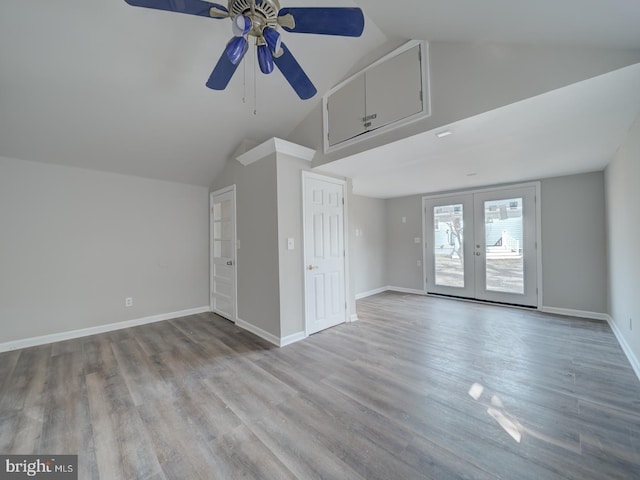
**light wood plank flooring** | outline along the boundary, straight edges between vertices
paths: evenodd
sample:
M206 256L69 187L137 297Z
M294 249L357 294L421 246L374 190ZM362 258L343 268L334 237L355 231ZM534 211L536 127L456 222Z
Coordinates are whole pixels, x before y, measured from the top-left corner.
M79 479L400 479L640 479L640 384L606 323L547 315L529 311L386 292L357 302L360 321L325 331L280 350L210 313L53 344L0 354L0 453L79 453Z

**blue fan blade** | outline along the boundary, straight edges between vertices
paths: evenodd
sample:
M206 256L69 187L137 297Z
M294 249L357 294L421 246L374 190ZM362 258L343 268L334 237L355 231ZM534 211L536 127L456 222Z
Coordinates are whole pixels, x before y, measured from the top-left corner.
M293 56L284 43L282 43L281 46L283 51L282 55L278 57L274 57L274 62L279 69L298 95L303 100L313 97L318 91Z
M210 9L214 7L225 12L228 12L227 8L221 5L200 0L125 0L129 5L154 9L176 12L207 17L211 18L210 13Z
M205 85L209 88L216 90L224 90L228 85L246 52L249 48L245 48L237 64L234 65L229 58L226 52L223 52L217 64Z
M278 16L283 16L288 14L292 15L295 21L295 27L292 29L282 26L286 31L298 33L306 33L355 37L359 37L363 33L364 27L364 16L362 10L358 8L284 8L279 11Z

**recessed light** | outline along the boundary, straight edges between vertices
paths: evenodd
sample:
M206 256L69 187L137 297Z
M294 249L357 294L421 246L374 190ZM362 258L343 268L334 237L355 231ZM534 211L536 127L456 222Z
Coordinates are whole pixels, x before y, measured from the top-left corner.
M468 173L467 175L468 177L472 177L477 175L477 173Z
M452 135L453 132L449 130L444 130L446 131L443 131L436 133L436 136L439 138L443 138L447 136Z

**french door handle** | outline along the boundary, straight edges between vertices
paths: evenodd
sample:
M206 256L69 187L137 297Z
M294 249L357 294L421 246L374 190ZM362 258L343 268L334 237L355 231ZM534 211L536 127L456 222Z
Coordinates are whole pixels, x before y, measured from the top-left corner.
M320 268L318 267L320 266L313 265L309 264L311 265L308 265L307 269L310 271L316 269Z
M233 265L233 261L231 260L230 260L226 262L226 265L231 266Z

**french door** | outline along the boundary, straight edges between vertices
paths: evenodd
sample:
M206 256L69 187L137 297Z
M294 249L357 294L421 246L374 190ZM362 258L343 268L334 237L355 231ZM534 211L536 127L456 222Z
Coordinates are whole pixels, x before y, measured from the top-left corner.
M536 191L535 185L453 195L425 198L425 238L426 292L430 293L527 306L538 306L538 274Z

